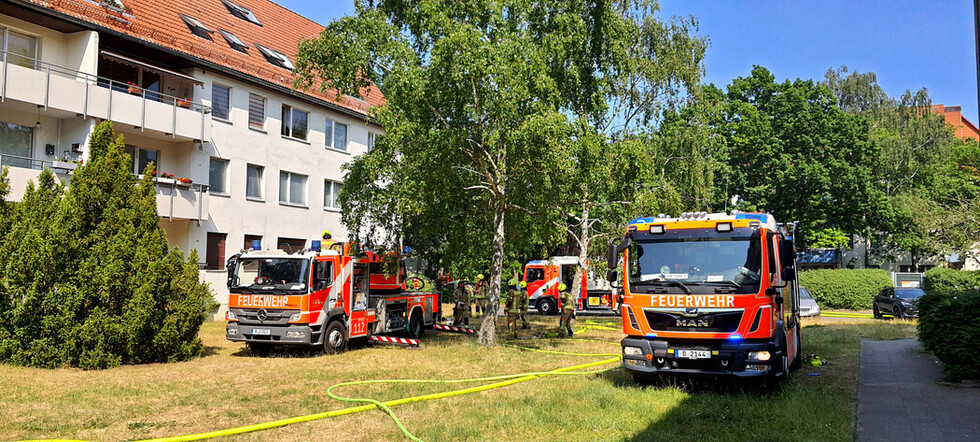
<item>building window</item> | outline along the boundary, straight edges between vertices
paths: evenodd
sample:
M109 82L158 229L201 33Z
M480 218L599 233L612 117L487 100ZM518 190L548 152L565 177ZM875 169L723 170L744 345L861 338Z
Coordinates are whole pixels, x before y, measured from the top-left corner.
M347 151L348 147L347 137L348 131L348 125L336 122L326 118L325 137L325 143L326 147L344 151Z
M195 18L187 16L183 14L178 14L179 16L184 22L192 33L195 35L208 40L212 40L210 35L213 31Z
M340 209L339 194L341 187L341 183L327 180L324 186L324 209Z
M35 69L37 56L38 39L34 37L4 28L0 28L3 31L0 34L0 49L7 51L7 59L8 63L22 66L28 68Z
M286 69L293 70L294 66L286 55L257 43L255 45L260 51L269 63Z
M282 107L282 135L288 137L305 141L308 134L308 112L293 108L285 103Z
M255 94L249 93L249 112L248 123L250 128L261 130L265 130L265 120L266 98Z
M132 173L139 175L144 173L147 167L150 163L154 163L154 171L159 175L160 171L160 151L156 150L141 148L131 145L125 145L126 152L130 155L131 163L131 169Z
M248 46L243 42L236 36L230 32L219 28L218 31L226 41L230 47L238 51L243 53L247 53Z
M224 120L229 120L230 114L230 88L213 82L212 87L212 113L213 117Z
M374 149L376 141L377 141L377 134L374 133L369 131L368 136L367 151L370 152Z
M256 165L248 164L247 169L246 198L251 199L260 200L264 200L263 191L263 185L264 167Z
M261 245L262 236L260 235L253 235L245 234L244 237L244 244L243 249L248 249L252 248L252 245L253 241L259 241Z
M307 206L307 176L285 171L280 171L280 180L279 199L280 203L285 204L301 206Z
M209 190L211 194L228 195L227 174L229 161L223 159L211 157L210 159L209 174Z
M10 123L0 122L0 165L7 166L25 168L31 168L31 163L34 131L33 127L19 125Z
M234 3L229 0L222 0L222 2L232 15L260 26L262 25L254 14L248 9L244 7Z
M291 253L299 251L304 248L306 243L305 239L293 238L279 237L277 241L277 248L286 252Z
M227 235L223 233L207 232L207 239L206 264L206 270L222 270L225 266L225 248Z

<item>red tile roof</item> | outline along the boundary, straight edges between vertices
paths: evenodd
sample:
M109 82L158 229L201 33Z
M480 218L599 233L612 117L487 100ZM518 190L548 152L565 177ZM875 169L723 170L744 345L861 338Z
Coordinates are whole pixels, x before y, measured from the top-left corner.
M287 69L270 64L255 45L257 43L282 53L295 60L298 42L304 39L317 37L324 27L268 0L231 0L235 4L249 9L263 25L261 26L232 15L221 0L121 0L131 11L123 13L83 0L25 0L30 2L102 27L109 28L156 45L177 51L199 59L213 63L241 73L287 87L292 87L293 74ZM361 94L365 100L342 96L338 101L334 92L321 93L315 88L302 93L365 114L370 107L384 104L384 96L373 84ZM180 17L181 13L198 20L213 31L211 41L193 35ZM248 46L247 54L234 50L217 31L219 28L232 33Z
M961 106L944 106L942 103L931 106L931 110L934 114L943 115L947 123L953 126L955 136L962 139L971 139L980 141L980 130L971 122L962 115Z

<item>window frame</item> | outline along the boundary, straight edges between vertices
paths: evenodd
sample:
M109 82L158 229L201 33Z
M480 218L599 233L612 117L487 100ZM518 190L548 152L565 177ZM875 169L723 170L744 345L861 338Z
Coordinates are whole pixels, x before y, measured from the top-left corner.
M212 82L211 99L211 115L213 119L224 122L231 123L231 111L232 93L233 87L217 82ZM217 87L222 87L227 89L227 113L226 117L218 116L216 112L217 106L216 107L215 88Z
M292 71L295 67L291 60L286 55L271 48L262 45L258 43L254 43L254 46L259 49L259 50L270 64Z
M211 41L213 41L211 35L214 31L205 25L200 20L182 13L178 13L178 15L188 28L192 35Z
M265 201L264 173L265 171L265 167L261 165L250 163L246 163L246 179L245 194L246 200L252 201L263 202ZM258 172L257 178L258 182L257 184L259 195L257 196L249 196L249 169L255 168Z
M124 149L128 151L129 147L133 149L132 159L132 173L138 177L142 177L144 169L139 167L140 159L140 152L142 151L155 152L156 156L156 160L154 161L156 176L160 176L161 172L161 167L160 165L162 157L161 150L157 149L144 148L131 144L125 144Z
M251 10L229 0L221 0L226 7L232 15L261 27L262 24Z
M292 207L308 208L309 194L309 176L307 175L280 169L279 190L279 204ZM287 177L286 182L288 186L285 192L287 199L292 195L292 176L300 176L304 178L303 193L302 193L304 202L298 203L291 201L283 201L283 178L284 173Z
M324 210L335 212L341 212L341 207L334 197L335 194L334 187L342 187L344 183L329 179L324 179ZM339 195L339 188L336 194ZM328 197L329 199L329 205L328 202Z
M221 35L231 48L242 53L247 53L248 45L244 43L241 39L229 31L219 28L218 27L217 32Z
M280 133L283 138L298 141L303 143L310 144L309 138L310 132L310 118L311 112L291 105L283 102L282 106L283 112L281 112L281 128ZM294 111L302 112L306 114L306 129L305 138L300 138L295 136ZM289 113L289 125L285 125L286 118L284 114L288 107ZM288 128L289 134L282 133Z
M0 50L7 52L7 63L23 67L37 70L40 59L41 45L42 40L41 36L18 29L12 29L9 27L0 25L0 38L2 38L2 44L0 44ZM24 64L17 63L11 61L11 55L9 51L9 45L10 41L9 34L11 32L30 38L34 39L34 53L29 61ZM13 54L17 57L25 57L18 54Z
M324 143L326 148L337 152L348 153L350 152L350 125L346 123L343 123L328 117L325 120L326 124L329 128L329 132L325 127L324 134ZM343 126L345 129L345 144L343 148L337 147L336 138L337 126Z
M230 160L212 156L213 157L209 157L209 179L208 192L210 195L223 196L230 196L229 181ZM224 170L222 182L224 189L216 192L214 184L211 179L211 164L216 161L224 163Z
M367 152L369 152L373 151L377 141L377 137L380 135L375 132L371 131L368 132L367 148Z
M248 113L248 128L266 133L266 123L268 115L268 98L262 95L253 92L249 92ZM259 97L262 101L262 112L261 119L262 123L260 128L252 124L253 117L252 110L253 97Z

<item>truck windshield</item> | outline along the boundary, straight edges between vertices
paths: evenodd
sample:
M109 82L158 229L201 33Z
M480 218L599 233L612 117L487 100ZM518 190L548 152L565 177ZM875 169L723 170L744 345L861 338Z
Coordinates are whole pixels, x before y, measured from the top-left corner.
M254 291L292 291L305 289L309 278L309 261L305 259L291 258L246 258L238 260L233 279L232 287L243 288L248 288Z
M632 285L643 285L648 284L678 286L685 292L692 286L702 285L709 286L728 285L743 293L755 293L760 283L761 259L761 241L757 232L750 236L723 236L666 238L662 240L636 241L630 246L628 268L629 280Z

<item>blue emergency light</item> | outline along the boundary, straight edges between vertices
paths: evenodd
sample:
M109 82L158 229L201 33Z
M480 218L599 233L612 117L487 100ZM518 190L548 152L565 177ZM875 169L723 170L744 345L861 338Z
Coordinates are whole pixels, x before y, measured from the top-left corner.
M406 255L410 255L411 253L411 248L408 246L403 246L402 250L402 254Z
M256 250L261 250L261 240L252 240L251 243L251 249Z
M732 340L740 340L743 338L738 334L733 334L727 339Z
M321 241L319 240L312 240L310 249L317 252L321 251Z

